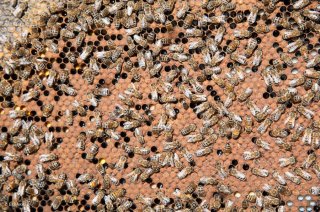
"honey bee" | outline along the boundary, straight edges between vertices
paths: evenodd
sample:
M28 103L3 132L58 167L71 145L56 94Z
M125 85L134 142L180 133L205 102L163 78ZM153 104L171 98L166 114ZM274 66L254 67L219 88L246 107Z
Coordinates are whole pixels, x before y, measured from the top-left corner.
M297 108L297 111L306 118L308 119L312 119L314 116L314 112L312 110L308 109L305 107L301 105L300 104Z
M299 167L298 168L294 168L293 172L302 178L308 181L310 181L312 178L310 174L306 171Z
M296 10L301 9L305 7L309 4L310 4L310 0L301 0L297 1L293 4L293 8Z
M93 90L93 94L97 96L109 96L111 93L109 89L107 88L96 88Z
M57 161L53 161L53 163L52 161L48 167L50 170L56 170L60 168L61 166L59 162Z
M301 31L297 29L292 29L294 30L285 30L284 34L283 34L282 38L286 40L289 39L297 37L301 35ZM281 53L280 56L281 58Z
M319 79L320 78L320 74L318 72L311 70L313 69L308 69L306 70L305 70L303 74L305 75L303 76L314 79Z
M269 196L265 196L267 197L264 197L264 201L263 203L264 207L268 207L269 206L274 205L278 206L280 203L280 199L276 197Z
M267 169L253 168L251 169L251 173L257 176L262 177L267 177L269 175L269 171Z
M98 152L99 148L96 144L92 144L90 147L88 152L87 153L86 159L90 161L93 160L93 159Z
M294 174L294 173L288 171L286 172L285 173L285 177L289 180L298 185L301 184L301 181L299 177L295 175Z
M31 144L25 147L23 152L24 152L25 155L30 155L35 153L39 150L40 146L35 144Z
M127 175L127 178L129 178L131 183L132 183L136 182L139 176L142 172L143 171L139 168L135 168L134 170Z
M162 94L162 96L160 98L160 102L165 103L175 103L179 100L173 95L169 94Z
M134 147L134 153L140 155L146 155L150 153L150 149L146 147Z
M53 153L48 153L50 154L43 154L39 156L39 162L44 163L49 162L55 160L59 159L58 158L58 157L57 155Z
M46 117L50 117L52 112L54 108L54 106L53 105L49 103L50 104L46 104L42 106L43 116Z
M245 57L249 58L250 57L251 57L256 48L257 48L258 44L256 39L252 38L251 37L248 41L247 45L246 46L245 53Z
M260 134L264 134L271 125L273 122L270 118L266 118L259 126L257 130Z
M30 85L34 86L32 85L34 85L40 89L44 88L43 87L42 81L39 77L38 75L34 75L34 77L33 75L31 81L29 81ZM41 68L41 70L39 69L38 71L44 70ZM38 67L40 66L35 66Z
M237 52L233 52L232 54L231 52L230 58L236 62L241 63L239 64L246 65L247 63L246 57L245 55L241 55Z
M251 36L252 33L250 31L246 30L234 30L234 35L235 37L240 39L252 37Z
M227 173L224 169L223 164L219 161L217 161L215 165L216 170L218 171L218 175L223 179L225 179L228 175Z
M190 79L189 82L193 88L194 92L203 93L204 91L204 90L201 84L195 80L194 79Z
M51 206L53 210L57 210L61 204L63 200L63 197L59 195L57 196L55 196L52 202Z
M280 167L285 167L290 165L294 165L296 162L296 158L293 156L291 156L287 158L281 158L279 159L279 163Z
M306 65L307 68L312 68L316 66L316 65L320 63L319 55L318 55L313 58L309 60L308 61Z
M11 96L12 92L13 92L13 88L11 84L7 81L6 80L2 80L0 83L0 93L1 93L6 96Z
M281 174L276 171L274 171L272 175L272 176L278 183L282 185L286 185L286 181L284 177L280 175Z
M195 151L195 156L200 157L205 156L212 153L213 152L213 148L211 147L204 147Z
M42 181L43 180L45 180L46 176L45 171L44 173L44 168L42 164L37 164L36 166L36 170L38 178Z
M304 42L300 39L297 40L287 45L288 52L291 53L295 51L301 47L303 44L304 46Z
M87 113L85 109L81 103L79 103L76 99L72 104L73 108L78 112L80 116L85 116Z
M26 10L27 10L28 6L28 4L24 2L23 2L19 4L15 7L15 8L12 13L15 17L20 19L23 15Z
M173 53L172 58L172 59L180 62L184 62L188 60L189 60L190 56L186 54L182 53Z
M251 24L251 25L255 23L256 21L257 16L258 14L259 8L255 6L254 5L251 9L250 13L247 19L249 24Z
M191 124L187 126L182 129L181 129L180 133L181 131L181 135L185 136L190 134L190 133L195 131L196 129L196 125L195 124Z
M215 194L214 195L210 202L210 207L215 210L219 210L222 204L222 198L220 194L217 193Z
M317 157L317 156L314 152L310 154L309 154L305 160L304 161L302 165L303 168L307 169L311 167L315 162Z
M304 132L302 139L303 144L306 145L311 145L312 141L312 138L313 132L312 128L309 128L309 127L305 129Z
M60 90L64 92L66 94L71 96L75 96L77 95L77 91L72 87L69 86L65 84L61 84L60 86Z
M84 49L80 56L79 55L80 59L85 60L88 58L91 53L93 49L93 47L89 45L87 45Z
M138 90L133 83L131 83L131 87L127 88L124 93L129 96L133 96L138 99L142 99L142 97L143 97L141 92L139 91Z
M272 129L269 131L269 135L272 137L283 138L287 137L289 135L288 130L284 129L275 128L277 129Z
M254 150L256 151L245 151L243 154L244 159L247 160L252 160L257 159L261 157L261 152L258 150Z
M309 193L313 195L319 195L320 193L320 187L313 186L309 189Z
M311 20L316 21L314 22L318 21L320 13L319 11L312 10L308 9L306 9L302 11L302 15L310 19Z
M192 166L188 166L184 168L179 172L178 172L177 176L179 180L180 178L180 180L186 178L186 177L194 172L194 168Z
M185 148L182 148L181 151L184 157L188 163L194 163L193 155Z
M108 195L112 201L114 201L119 198L124 196L126 194L126 190L123 188L117 188L119 189L112 190L110 194Z
M290 141L292 142L296 142L305 130L305 127L303 125L299 125L295 131L294 131Z
M118 206L117 210L120 212L122 212L127 211L131 206L132 208L133 202L129 200L127 200L124 202L119 206Z
M285 149L287 151L291 151L292 149L292 145L289 143L284 141L280 138L277 138L275 141L275 142L281 149Z
M237 101L243 102L247 101L248 98L252 95L253 91L251 88L246 88L246 90L245 90L241 93L239 95L237 99L239 100Z
M230 42L230 43L227 47L226 52L230 54L234 52L238 47L240 45L240 41L237 39L234 40Z
M127 157L125 156L121 156L118 161L115 165L115 168L119 171L123 170L125 166L125 164L127 161Z
M230 168L232 169L229 169L229 172L231 176L233 176L238 179L242 181L246 181L246 176L241 172L234 168Z
M73 180L68 180L66 181L66 185L68 189L69 191L70 189L71 194L77 196L79 195L79 191L80 192L75 183Z
M259 66L261 63L263 57L263 53L261 48L257 48L254 52L253 56L252 65L255 66Z
M233 192L230 187L230 186L220 183L217 185L217 187L218 191L224 194L231 194Z
M87 183L93 180L94 178L94 176L92 174L88 173L83 173L85 174L81 174L77 179L78 182L83 183Z
M23 159L21 155L14 154L9 152L5 152L4 161L13 161L18 162L18 163L22 161Z

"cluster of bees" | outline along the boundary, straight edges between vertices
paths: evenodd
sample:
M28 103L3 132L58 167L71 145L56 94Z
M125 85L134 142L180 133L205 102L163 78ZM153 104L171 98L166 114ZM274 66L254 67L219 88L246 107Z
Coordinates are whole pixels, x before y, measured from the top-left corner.
M55 210L84 211L92 209L98 211L184 211L287 211L285 200L292 197L292 186L316 196L320 196L320 165L319 161L320 135L320 122L317 118L315 105L320 101L320 58L319 53L320 5L310 0L263 0L248 10L238 10L236 0L205 0L198 2L179 0L87 0L73 1L49 2L46 11L30 20L32 27L24 32L19 40L5 43L6 53L0 68L0 87L1 115L11 120L8 126L1 123L0 144L0 211L18 210L31 211L37 208ZM60 96L70 96L74 98L69 107L59 113L64 126L73 131L77 116L94 123L79 133L73 146L80 152L82 158L97 168L92 172L79 173L74 177L62 172L64 156L56 153L58 147L63 148L63 138L57 137L51 128L38 124L39 120L45 122L53 117L57 107L52 101L43 102L39 100L41 96L48 96L52 92L58 92L54 100L59 101ZM194 177L196 172L201 177L170 193L163 186L158 186L153 196L144 195L143 190L133 198L130 190L122 188L122 184L152 183L152 177L160 173L165 166L177 169L176 180L180 182ZM229 165L218 157L222 155L240 154L233 151L235 144L243 138L250 138L255 147L240 152L243 162L253 161L251 169L248 164L241 170L236 159ZM262 187L243 195L242 201L236 200L236 190L228 182L245 182L251 187L249 168L251 174L268 182ZM101 162L98 156L102 148L109 148L113 144L123 152L114 163ZM197 161L201 157L214 158L214 165L209 176L202 176ZM279 157L274 159L278 169L258 165L266 153L280 150ZM281 31L281 43L273 43L278 54L267 55L262 46L269 36L279 37ZM27 8L27 4L13 1L14 15L20 19ZM268 91L261 93L249 82L256 74L261 80L260 84ZM112 111L103 111L100 102L115 96ZM261 99L273 98L276 106L268 105L261 107L255 99L256 94ZM115 94L117 84L128 77L132 81L120 92ZM77 90L73 74L81 74L85 86ZM302 161L293 153L301 146L308 150ZM119 180L112 172L124 173L129 163L134 163L131 171ZM25 157L33 156L35 174L31 175ZM41 112L31 111L21 106L36 102ZM191 120L182 116L180 109L192 113L199 120ZM81 195L89 190L93 195L88 205ZM144 128L149 128L148 135L154 139L153 145L146 139ZM296 70L298 57L302 57L301 70ZM108 79L98 79L104 72L108 72ZM225 146L217 151L218 156L214 156L217 144ZM175 121L183 124L183 129L176 129ZM139 88L144 82L148 81L146 91ZM237 105L243 105L246 111L237 110ZM43 200L40 193L47 193L47 201ZM289 68L302 74L288 73ZM137 104L144 101L151 103L142 105ZM320 211L319 204L313 210ZM86 122L80 122L82 128ZM264 63L269 58L269 65Z

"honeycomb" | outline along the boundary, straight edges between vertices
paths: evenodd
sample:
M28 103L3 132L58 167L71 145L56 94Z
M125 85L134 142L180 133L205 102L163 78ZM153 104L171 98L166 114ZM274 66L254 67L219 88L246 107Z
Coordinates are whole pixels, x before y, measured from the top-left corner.
M1 211L235 211L319 211L320 177L319 149L320 145L320 121L318 116L320 55L320 8L317 1L303 0L268 1L216 0L199 1L149 0L122 1L118 0L53 1L42 11L34 11L34 17L19 39L4 44L5 51L0 68L0 130L0 153ZM15 11L24 12L23 2L18 2Z

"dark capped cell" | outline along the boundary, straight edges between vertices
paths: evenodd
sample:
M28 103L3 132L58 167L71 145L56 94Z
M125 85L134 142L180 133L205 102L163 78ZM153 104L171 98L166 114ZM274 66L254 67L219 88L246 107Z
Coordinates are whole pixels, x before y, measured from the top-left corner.
M64 65L65 64L69 63L69 59L68 58L64 58L63 61Z
M80 127L85 127L85 125L86 125L84 121L80 121L79 124Z
M250 168L248 164L243 164L243 169L246 171L250 169L248 168Z
M182 38L182 43L185 44L189 41L188 40L187 38Z
M142 107L143 110L146 110L150 107L146 104L143 104Z
M258 37L256 39L258 44L260 44L262 40L260 39L262 38Z
M282 74L280 77L280 79L284 81L285 80L287 79L287 75L286 74Z
M216 95L215 97L214 95L214 100L216 101L220 101L220 96Z
M106 41L110 39L110 36L109 35L105 35L104 37L104 41L105 39Z
M214 88L210 85L209 85L206 87L207 91L212 91L213 89Z
M278 48L277 49L277 53L282 53L283 51L284 50L280 47Z
M152 152L157 152L157 147L156 146L152 146L151 149Z
M264 99L268 99L269 97L269 93L265 92L264 94L263 92L263 97Z
M212 95L214 98L217 94L217 91L213 90L210 92L211 97Z
M231 30L232 29L235 29L237 25L235 24L237 23L232 22L230 25Z
M258 67L257 66L253 66L252 68L252 72L257 72L258 71Z
M60 99L60 97L58 96L54 96L54 100L57 101L61 100Z
M278 37L280 34L278 30L274 30L276 31L273 31L273 35L274 37Z
M289 108L293 107L292 106L292 103L290 101L286 103L286 107Z
M106 142L102 142L101 145L102 148L106 148L107 147L107 143Z
M267 19L265 22L266 25L270 25L272 22L272 20L271 19Z
M123 35L119 34L117 36L117 40L122 40L123 39Z
M267 88L267 92L270 93L274 90L273 89L272 86L268 86Z
M37 105L41 107L43 104L43 102L39 100L38 102L37 100Z
M128 75L126 73L122 73L121 76L122 79L126 79Z
M113 79L112 82L113 85L117 84L118 80L117 79Z
M235 166L238 164L238 160L234 159L232 161L232 165Z
M153 32L154 30L154 33L158 34L160 31L161 30L157 27L155 28L154 28Z

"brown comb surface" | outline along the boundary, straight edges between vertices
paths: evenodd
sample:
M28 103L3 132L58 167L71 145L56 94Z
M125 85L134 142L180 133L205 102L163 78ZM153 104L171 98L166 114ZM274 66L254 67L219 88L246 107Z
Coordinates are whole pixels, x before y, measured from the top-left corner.
M56 145L49 151L45 140L41 138L41 145L36 153L29 155L15 149L12 141L0 151L2 161L6 152L21 154L28 170L24 176L27 180L38 179L36 168L41 154L55 153L58 157L60 168L52 171L47 168L50 163L43 163L47 176L65 173L68 180L73 180L80 191L79 195L75 195L73 204L62 201L58 211L82 211L97 210L92 201L98 191L103 190L106 197L111 197L116 189L125 188L126 195L113 201L113 210L121 210L126 199L134 203L127 210L148 211L164 209L178 210L183 208L176 208L177 190L181 192L180 196L187 211L217 210L226 211L233 209L249 211L272 211L285 209L287 211L319 211L319 195L311 195L311 187L319 187L319 178L313 170L319 162L319 145L305 145L302 141L303 133L296 142L289 142L300 123L313 130L313 142L318 143L316 135L320 130L312 124L318 120L318 101L314 99L306 108L316 112L311 120L298 113L294 129L288 129L289 135L281 139L293 146L287 151L276 144L275 139L269 135L269 131L277 129L286 129L286 121L291 111L296 111L298 103L292 103L292 98L285 103L286 108L279 120L274 122L262 136L257 129L264 121L258 122L250 111L245 102L234 101L228 109L229 113L239 115L242 119L239 139L229 135L219 136L219 129L230 130L228 115L214 114L220 122L209 128L218 138L211 147L213 153L197 158L194 153L201 148L202 141L189 144L187 136L182 136L181 130L191 123L197 125L196 130L188 135L202 134L204 117L196 114L194 108L201 102L191 102L179 89L180 84L187 86L193 94L204 94L211 105L223 104L227 98L228 88L220 88L210 75L200 82L204 92L197 93L188 82L183 81L182 67L189 71L189 79L199 79L204 76L201 65L196 71L190 66L189 61L181 62L173 60L168 44L163 46L160 55L170 57L170 62L161 61L162 69L157 76L152 77L149 72L150 68L134 67L140 76L140 81L133 81L133 68L125 70L126 62L129 58L134 65L138 60L136 55L129 57L126 47L129 36L123 26L119 29L115 28L114 20L123 13L119 10L117 15L107 15L113 21L110 26L100 27L93 25L86 33L86 37L80 48L76 44L76 39L66 39L59 36L52 39L58 43L59 53L52 53L46 45L43 53L37 53L32 45L25 45L31 58L43 58L48 61L47 67L39 71L35 66L33 76L38 75L45 87L41 90L31 84L31 77L22 80L22 91L21 95L3 96L0 111L1 128L4 133L12 127L14 119L9 117L9 111L27 111L22 120L31 121L45 132L53 132ZM211 11L206 11L204 2L190 1L177 1L172 9L166 16L174 26L172 32L167 32L168 28L163 24L154 22L149 23L148 29L138 35L146 37L150 32L160 30L156 35L156 40L163 38L169 39L174 43L183 44L184 52L190 55L199 65L203 63L205 47L190 52L187 47L198 38L193 37L185 38L186 30L181 24L186 22L185 18L178 19L175 14L188 2L190 6L189 14L194 14L199 23L205 14L210 17L226 15L226 23L200 28L206 35L201 37L204 41L211 36L215 38L219 27L225 26L226 30L217 50L226 56L218 66L223 70L217 76L225 82L231 84L230 75L239 82L232 88L238 97L247 88L251 88L253 92L249 99L261 109L267 105L272 113L281 104L277 103L282 90L288 89L291 80L304 76L306 64L298 50L287 55L294 61L293 67L286 66L280 59L280 51L287 52L288 41L282 39L285 29L280 29L271 21L277 16L291 16L293 2L288 1L276 3L274 12L265 12L271 2L265 1L266 7L261 1L231 1L237 7L227 12L221 12L221 6ZM179 70L180 74L171 82L173 91L166 94L177 97L178 102L168 104L173 107L177 114L175 118L169 118L165 126L173 129L173 141L180 141L181 147L171 152L177 153L184 166L193 166L194 171L182 180L178 178L179 168L166 166L143 181L140 174L135 182L131 182L127 175L138 167L146 171L139 163L140 157L149 160L159 154L159 167L164 159L165 130L157 135L154 129L166 112L164 102L152 100L149 96L156 84L160 95L165 93L158 80L164 80L174 69ZM263 52L262 62L257 68L252 65L253 56L249 57L246 65L236 64L225 51L229 42L235 39L234 30L247 30L250 24L245 20L233 26L235 18L234 12L243 12L248 17L254 4L259 8L257 23L270 28L270 32L253 34L249 37L259 39L258 46ZM87 45L92 45L94 49L88 58L95 58L98 51L108 51L113 48L108 41L113 41L115 46L124 49L120 57L124 60L121 73L117 73L114 61L107 65L98 59L99 74L95 76L92 84L88 84L83 74L89 65L89 59L83 61L80 57ZM263 190L267 183L273 188L280 184L271 176L275 170L283 177L287 171L293 172L294 168L302 167L309 154L315 154L316 158L310 167L302 168L313 177L308 181L299 177L302 183L296 184L286 178L286 187L293 193L289 195L279 194L276 198L280 202L268 205L265 203L272 193ZM37 197L39 203L31 207L39 211L53 210L51 204L59 195L65 198L72 193L65 186L59 190L56 183L46 183L45 188L40 188ZM77 147L77 137L82 133L90 130L107 133L111 131L95 125L95 111L101 111L102 124L113 119L120 125L112 131L119 134L121 139L117 140L106 135L99 138L88 135L84 152ZM143 133L145 144L141 145L132 130L124 130L123 123L134 120L128 116L114 116L115 107L129 109L143 116L145 120L140 122L139 130ZM319 56L319 23L315 21L315 26L304 30L301 39L309 38L304 44L307 48L308 60ZM46 85L50 69L60 73L64 69L68 70L69 78L67 84L76 90L77 96L66 95L62 92L57 78L52 88ZM64 10L57 13L60 18L56 24L65 29L68 22L68 15L77 10L82 10L78 17L89 13L95 2L88 0L78 7L72 8L71 2L65 4ZM19 201L20 205L16 208L12 207L12 196L18 189L6 190L6 184L14 181L16 176L10 176L5 178L1 191L4 197L1 203L2 210L22 210L21 199L31 199L32 195L24 194ZM221 185L228 185L232 191L229 195L220 191L216 185L204 185L204 194L195 193L183 194L190 183L202 186L199 182L202 177L213 177ZM275 60L279 61L282 69L277 71L281 79L278 85L270 85L268 91L262 73ZM92 106L87 97L87 93L97 87L110 89L110 95L98 98L98 107ZM119 185L113 185L109 188L103 187L103 177L96 168L98 163L105 164L107 174L119 179ZM72 104L76 100L87 108L85 117L75 113L72 126L67 125L65 111L76 111ZM5 73L5 61L18 59L10 54L4 57L0 82L7 81L12 85L18 77L17 68L10 74ZM126 96L125 90L132 86L132 82L143 98L128 97L135 105L128 107L119 99L119 94ZM87 183L77 183L79 174L91 173L98 183L94 189L90 189ZM249 203L249 209L243 208L242 201L255 192L261 192L264 203L260 205L254 201ZM147 148L151 150L147 155L127 154L121 146L125 144L138 148ZM28 92L32 88L39 90L41 96L25 103L21 99L23 92ZM254 160L244 160L243 152L260 150L261 157ZM244 132L244 119L247 114L253 119L253 129L251 133ZM297 163L284 167L280 167L279 158L295 157ZM100 148L92 161L86 159L90 147L96 143ZM259 177L251 173L252 168L268 169L268 177ZM114 166L122 155L128 158L123 170L117 170ZM54 108L49 117L44 118L42 105L52 104ZM188 163L182 154L182 147L186 148L193 156L194 163ZM145 52L156 48L155 43L149 43L145 49L135 42L138 52ZM140 194L153 200L149 207L135 199ZM234 168L244 174L246 179L242 181L228 173ZM244 38L237 49L238 54L244 55L248 39ZM264 150L255 143L257 138L269 143L270 150ZM219 161L228 176L223 179L215 166ZM238 66L243 72L244 80L239 79L231 68ZM297 87L297 93L302 97L311 91L302 86ZM298 11L319 8L315 0ZM78 60L73 64L66 59L69 52L74 52ZM171 200L166 206L162 202L157 192L161 192ZM214 197L219 194L222 198L220 207L214 208ZM154 10L168 1L155 1L151 6ZM103 1L104 9L120 3L116 2ZM38 26L28 37L38 37L34 31L42 31L47 28ZM10 161L9 166L12 171L18 163ZM185 109L179 99L184 99L189 107ZM133 11L134 15L144 14L143 10ZM231 154L225 149L227 142L231 147ZM142 1L134 1L135 5L149 3ZM319 64L310 70L319 72ZM106 203L102 200L98 207L105 207ZM221 120L225 121L227 126L221 128ZM15 103L5 108L6 101ZM313 86L318 83L318 79L312 79ZM160 60L158 56L153 58L153 63ZM223 5L230 1L216 1ZM209 133L203 134L204 138L209 138ZM199 205L193 209L194 200ZM196 28L196 22L188 28ZM207 71L213 67L205 65ZM141 24L137 17L137 26ZM297 75L291 70L298 70ZM125 16L121 22L126 23ZM232 207L227 206L233 201ZM310 21L307 17L304 22Z

